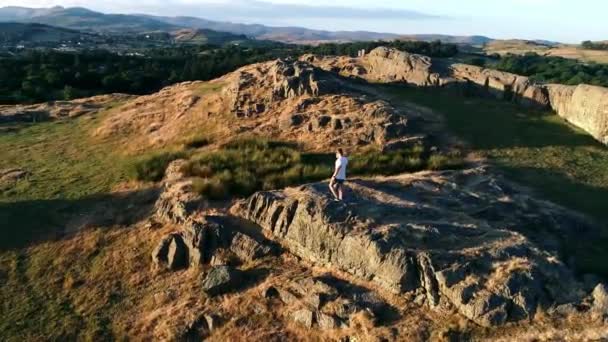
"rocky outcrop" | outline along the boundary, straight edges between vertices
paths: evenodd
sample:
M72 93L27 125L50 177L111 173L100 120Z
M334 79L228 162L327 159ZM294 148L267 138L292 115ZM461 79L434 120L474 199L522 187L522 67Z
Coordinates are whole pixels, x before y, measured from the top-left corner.
M298 61L278 60L258 65L256 69L242 68L229 77L229 85L223 89L223 94L229 104L229 110L238 117L249 117L261 114L278 101L304 96L315 97L329 93L338 88L339 81L324 71L304 62Z
M408 53L385 47L379 47L362 57L353 58L347 57L327 57L311 55L304 55L301 59L329 71L335 72L343 76L359 78L372 82L390 83L397 82L418 86L431 87L445 86L478 96L490 96L529 107L552 109L563 118L586 131L602 143L608 144L608 88L586 85L573 86L537 84L527 77L497 70L459 63L444 65L440 62L434 62L428 57Z
M431 58L422 55L412 54L398 50L384 47L380 47L371 51L368 55L364 56L367 73L372 79L377 81L402 82L412 84L419 86L439 86L442 82L440 75L432 70L432 63Z
M206 205L201 196L192 189L192 180L183 174L182 168L186 162L185 160L177 160L168 166L163 184L163 190L155 205L155 215L158 220L178 227L177 231L168 235L159 242L152 254L153 263L160 269L178 270L190 266L199 266L214 261L218 264L228 263L232 260L238 260L239 262L250 261L273 253L272 248L245 234L225 226L218 218L212 218L201 215L199 210ZM218 254L225 256L220 258Z
M547 88L550 100L551 106L556 113L574 125L579 127L591 134L596 139L604 144L608 144L608 88L588 85L568 86L564 85L550 84Z
M282 191L260 192L233 208L233 212L258 224L291 252L307 260L336 268L372 282L396 294L422 290L425 302L432 307L451 306L480 325L489 326L531 317L540 308L579 300L583 294L571 271L558 259L561 237L589 234L593 229L585 220L560 208L524 195L492 176L483 168L470 170L408 175L373 180L356 180L348 183L352 193L348 204L329 201L325 184L314 184ZM540 236L533 227L539 225L548 228Z
M501 71L463 64L454 64L450 66L450 76L457 81L463 81L479 87L487 93L501 99L518 103L526 106L547 107L549 104L549 99L547 91L545 87L535 84L527 77Z
M365 56L357 58L341 57L326 57L314 55L305 55L301 57L301 60L309 62L323 69L341 74L343 76L362 78L371 82L377 82L388 83L397 82L410 84L418 86L438 86L443 84L443 80L438 72L434 71L431 58L421 55L409 53L395 49L383 47L378 47Z

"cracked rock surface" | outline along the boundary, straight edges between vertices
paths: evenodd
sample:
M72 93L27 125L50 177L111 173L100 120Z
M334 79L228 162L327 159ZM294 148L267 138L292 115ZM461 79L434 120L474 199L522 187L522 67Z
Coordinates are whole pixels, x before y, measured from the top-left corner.
M560 237L589 234L594 228L582 218L550 203L536 200L493 175L483 167L460 171L428 172L367 180L352 180L348 184L347 202L334 202L329 199L326 182L278 191L259 192L234 207L232 212L255 223L292 253L306 260L347 272L397 294L423 290L425 303L434 308L454 307L466 317L483 326L499 325L506 322L532 318L537 310L565 303L580 301L585 294L572 272L559 258ZM542 233L529 227L548 226Z

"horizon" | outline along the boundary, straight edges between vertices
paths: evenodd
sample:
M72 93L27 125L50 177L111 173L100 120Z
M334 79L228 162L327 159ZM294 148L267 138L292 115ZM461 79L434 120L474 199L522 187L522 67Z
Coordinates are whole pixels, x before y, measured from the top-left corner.
M108 14L137 14L196 17L217 21L229 21L234 23L257 24L276 27L280 26L301 27L318 30L333 31L364 31L405 35L416 34L436 34L458 36L485 36L496 39L546 40L567 43L579 43L586 40L598 41L608 39L608 31L601 14L608 12L608 4L593 0L582 0L572 7L571 1L561 0L509 0L500 4L486 4L479 0L472 0L465 4L452 4L442 0L440 4L428 4L420 0L408 1L407 7L394 0L383 1L376 7L365 6L362 0L349 1L337 0L330 6L322 5L320 1L314 0L304 3L300 0L265 1L247 0L225 1L193 0L142 0L136 5L119 1L89 2L81 0L8 0L4 6L39 8L62 7L81 7ZM577 11L589 9L584 3L591 3L597 10L585 12L586 16L576 15ZM491 10L492 15L480 15L479 11ZM545 10L544 16L537 13L541 9ZM477 11L472 11L472 7L477 7Z

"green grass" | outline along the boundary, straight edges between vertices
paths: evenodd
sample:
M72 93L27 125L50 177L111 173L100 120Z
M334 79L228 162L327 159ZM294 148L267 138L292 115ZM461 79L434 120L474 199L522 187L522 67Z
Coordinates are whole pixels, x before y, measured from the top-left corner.
M247 196L258 190L269 190L318 181L329 178L333 170L334 154L302 152L297 145L286 142L271 141L263 139L241 139L230 142L218 150L205 152L194 157L184 167L184 172L190 176L196 177L193 188L210 199L223 199L236 196ZM461 166L463 160L457 155L429 154L420 146L411 149L382 153L376 150L370 150L350 156L349 175L387 175L431 169L455 168Z
M107 194L119 183L129 181L140 159L146 156L136 158L122 154L120 142L116 139L103 141L93 137L92 133L106 113L101 113L94 116L85 116L73 119L52 121L34 124L11 124L12 131L0 133L0 152L1 168L22 168L30 173L27 177L19 181L15 186L0 190L0 250L23 246L30 242L54 237L62 234L68 219L90 212L101 203L113 202L113 196Z
M574 256L581 272L596 272L608 276L608 233L608 149L581 130L573 127L556 115L549 112L528 110L505 102L490 99L466 98L444 92L393 87L387 87L383 90L397 101L404 100L425 106L443 114L450 131L467 142L471 150L485 156L509 178L532 189L544 198L583 213L596 220L605 231L601 233L602 237L594 241L575 239L566 242L567 253Z

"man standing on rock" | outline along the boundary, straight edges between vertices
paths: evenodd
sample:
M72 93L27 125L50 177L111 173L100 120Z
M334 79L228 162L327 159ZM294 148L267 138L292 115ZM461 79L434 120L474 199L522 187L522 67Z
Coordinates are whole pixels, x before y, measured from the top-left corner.
M343 201L343 191L344 183L346 179L346 168L348 164L348 159L344 155L343 149L339 148L336 153L335 169L330 181L329 186L330 190L334 197L338 201Z

